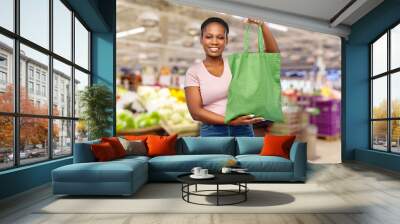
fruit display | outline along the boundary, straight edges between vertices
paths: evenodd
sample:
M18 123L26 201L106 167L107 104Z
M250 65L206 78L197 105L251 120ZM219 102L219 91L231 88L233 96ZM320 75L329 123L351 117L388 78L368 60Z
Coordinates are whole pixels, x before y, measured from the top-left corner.
M144 86L140 86L137 93L140 100L149 112L157 112L160 116L160 124L169 134L173 133L177 133L181 135L187 135L191 134L196 135L197 131L198 133L199 126L198 122L194 121L191 116L184 100L184 95L183 90L172 89L158 87Z
M131 111L134 113L142 113L146 111L143 105L139 102L137 94L135 92L129 91L122 87L119 87L118 92L119 90L119 94L117 96L117 101L116 106L117 110L126 109Z
M174 97L179 101L182 102L186 102L185 95L184 91L181 89L174 88L170 88L169 91L170 91L170 95Z
M160 116L158 112L146 113L134 114L130 111L125 109L123 110L117 111L117 132L124 132L135 129L147 128L151 127L158 126L160 122Z

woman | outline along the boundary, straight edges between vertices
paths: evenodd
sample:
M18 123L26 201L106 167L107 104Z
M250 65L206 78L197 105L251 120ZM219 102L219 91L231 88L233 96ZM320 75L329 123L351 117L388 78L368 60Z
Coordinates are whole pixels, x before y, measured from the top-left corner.
M262 121L264 119L250 115L240 116L231 121L227 124L224 123L224 118L227 101L228 89L232 76L227 59L222 56L224 50L228 42L229 26L222 18L212 17L205 20L201 26L201 36L200 41L203 47L206 57L202 62L192 65L186 73L185 88L186 101L190 112L193 119L203 123L200 130L200 136L204 137L209 136L255 136L251 125ZM279 52L278 46L274 38L267 25L262 20L247 19L247 23L254 24L261 27L263 32L265 52Z

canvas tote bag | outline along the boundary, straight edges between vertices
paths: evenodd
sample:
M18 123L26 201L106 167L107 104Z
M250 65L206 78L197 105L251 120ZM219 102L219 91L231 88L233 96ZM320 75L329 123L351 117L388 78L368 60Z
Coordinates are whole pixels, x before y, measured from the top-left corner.
M281 102L281 93L280 72L281 58L279 53L264 53L264 45L263 36L261 27L258 28L258 52L249 52L249 37L250 28L249 24L246 28L244 36L244 52L238 53L228 56L228 61L232 74L232 78L228 92L228 99L225 117L225 124L239 116L253 114L258 117L262 117L266 120L277 122L283 122L283 116Z

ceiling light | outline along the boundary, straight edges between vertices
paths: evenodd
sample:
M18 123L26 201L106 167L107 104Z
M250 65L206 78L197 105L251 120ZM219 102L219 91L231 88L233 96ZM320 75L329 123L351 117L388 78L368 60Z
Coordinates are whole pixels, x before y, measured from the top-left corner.
M244 17L235 15L232 15L232 17L236 19L241 20L246 19Z
M142 33L146 30L145 29L144 27L140 27L136 28L120 32L117 33L116 37L119 38L125 37L131 35L140 34L138 33Z
M287 32L288 30L289 29L285 26L280 25L271 23L268 23L269 27L272 29L279 30L277 31Z

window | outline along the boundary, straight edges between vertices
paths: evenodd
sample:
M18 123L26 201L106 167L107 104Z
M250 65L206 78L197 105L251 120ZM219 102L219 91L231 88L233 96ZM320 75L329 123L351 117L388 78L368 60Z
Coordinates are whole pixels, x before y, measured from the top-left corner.
M78 70L75 70L75 111L75 117L79 117L80 115L80 110L81 108L79 107L80 99L80 94L85 88L85 87L89 86L89 74L84 73Z
M19 150L20 162L22 165L25 164L46 160L49 158L48 147L49 146L48 141L48 119L41 118L21 117L20 120L20 143ZM36 104L40 104L39 100ZM36 135L32 135L33 132Z
M13 21L14 13L14 0L1 0L0 5L0 26L11 31L14 31L14 25Z
M39 81L40 81L40 70L38 69L36 69L36 80Z
M7 83L7 72L8 66L7 56L4 54L0 53L0 90L1 92L5 92L6 91Z
M42 85L42 96L46 97L46 86Z
M49 11L49 0L34 0L36 1L28 0L20 0L20 32L22 36L43 47L47 49L49 48L49 13L44 13Z
M54 70L53 68L53 75L54 79L53 88L54 92L53 99L53 103L58 104L59 102L58 103L59 91L61 95L60 98L61 102L64 103L64 96L68 97L68 104L71 105L72 103L72 91L69 89L65 89L64 84L68 83L72 84L72 70L71 66L69 66L55 59L53 61ZM72 117L72 108L70 107L65 110L66 114L62 113L64 117L65 116ZM58 114L60 113L59 108L56 107L56 105L53 105L53 114Z
M0 84L5 85L7 84L7 74L3 71L0 70Z
M72 12L59 0L53 0L53 20L54 52L71 61L71 55L72 41L71 43L72 35L72 25L71 21L72 17Z
M77 64L86 69L89 69L89 33L87 30L77 18L75 18L75 60L76 64Z
M14 163L14 140L13 142L14 136L14 131L13 117L0 115L0 125L1 123L0 134L1 138L0 139L0 170L8 168L13 167Z
M28 84L28 92L29 94L33 94L34 92L34 85L32 81L29 81Z
M57 120L53 120L53 144L54 148L53 153L53 157L58 157L66 155L70 155L72 152L72 124L71 120L65 120L55 119Z
M42 79L42 82L46 82L46 74L44 73L42 73L41 77L42 77L41 81Z
M387 31L378 38L370 45L371 61L371 73L370 77L371 87L371 121L371 147L373 150L377 150L395 153L400 153L400 94L397 88L400 84L400 24Z
M89 86L89 74L87 74L78 70L75 70L75 84L74 82L75 87L75 91L74 95L75 99L75 117L79 117L81 113L81 108L79 107L80 101L80 92L84 90L86 88L85 87ZM82 121L77 121L75 125L76 127L75 136L75 140L76 142L83 141L87 140L88 136L87 134L86 124Z
M7 67L7 59L6 55L0 54L0 67L5 68Z
M33 67L31 66L29 66L29 72L28 70L29 79L32 80L34 79L34 74Z
M36 84L36 95L40 95L40 84Z
M76 94L85 86L89 86L90 74L90 32L82 21L76 15L66 1L58 0L0 0L0 26L5 29L0 29L0 149L0 170L9 169L29 164L41 162L56 158L73 155L73 147L78 135L80 140L87 137L84 123L79 120L79 113L74 113L74 106L79 98ZM15 89L15 76L19 81L19 86ZM14 8L14 2L19 3L19 7ZM14 71L17 65L18 74ZM14 14L14 9L20 11ZM14 27L20 33L14 32ZM15 128L20 131L14 133ZM20 91L15 95L15 90ZM20 23L14 24L14 20ZM20 58L16 62L14 58ZM83 125L76 127L78 123ZM2 88L3 83L7 86ZM80 90L75 90L76 86ZM19 111L14 111L15 107Z

